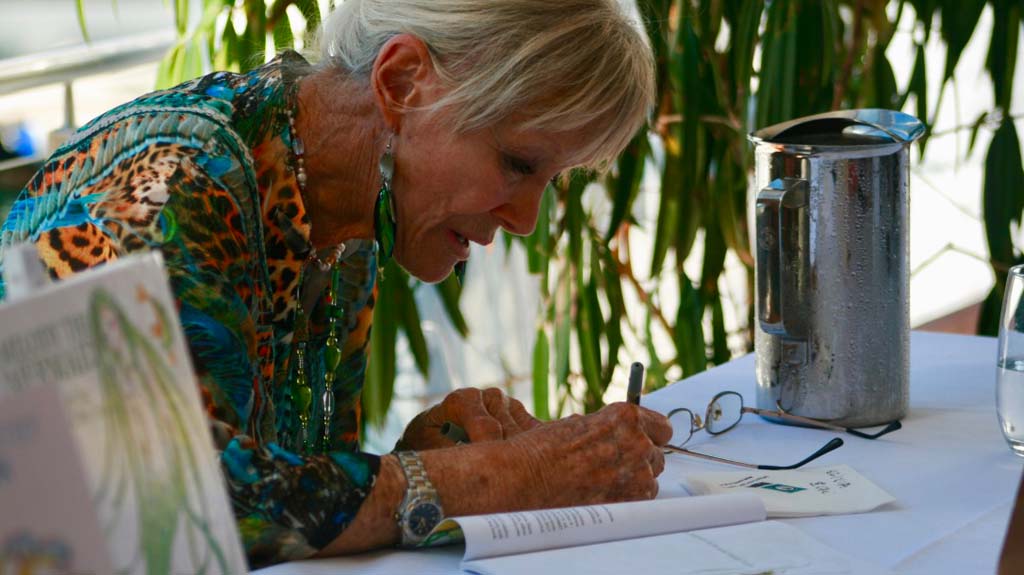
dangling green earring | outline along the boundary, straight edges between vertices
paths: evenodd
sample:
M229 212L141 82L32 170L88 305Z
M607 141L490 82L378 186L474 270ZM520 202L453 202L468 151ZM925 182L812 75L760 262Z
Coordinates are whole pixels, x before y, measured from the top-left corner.
M391 145L391 138L389 137L385 150L380 159L379 166L381 178L381 186L376 201L374 213L374 225L375 237L378 248L378 255L377 260L378 270L382 270L392 257L397 231L391 184L394 172L394 160Z

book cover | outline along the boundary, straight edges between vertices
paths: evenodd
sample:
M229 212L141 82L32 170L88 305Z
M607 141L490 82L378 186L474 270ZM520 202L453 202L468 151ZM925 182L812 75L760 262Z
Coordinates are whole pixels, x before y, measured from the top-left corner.
M0 403L35 387L57 388L84 472L84 482L115 573L245 573L247 567L186 347L159 252L123 259L43 288L30 297L0 305ZM46 499L31 503L41 511L55 504ZM32 528L32 515L23 518L26 528ZM61 410L53 410L51 417L60 417Z

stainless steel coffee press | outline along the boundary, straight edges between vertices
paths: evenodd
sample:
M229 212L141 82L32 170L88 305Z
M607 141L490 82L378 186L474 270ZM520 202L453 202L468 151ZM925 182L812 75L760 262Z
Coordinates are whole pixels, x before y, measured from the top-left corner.
M888 110L864 109L813 115L759 130L749 136L755 147L756 282L755 331L757 406L852 427L872 426L904 417L909 400L908 193L909 145L924 133L924 124L910 115Z

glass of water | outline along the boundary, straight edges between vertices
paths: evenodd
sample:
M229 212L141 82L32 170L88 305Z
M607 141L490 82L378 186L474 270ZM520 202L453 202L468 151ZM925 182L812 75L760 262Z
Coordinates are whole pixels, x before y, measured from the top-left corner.
M1004 436L1014 453L1024 458L1024 300L1024 265L1018 265L1009 269L1002 310L999 333L998 366L996 399L999 422Z

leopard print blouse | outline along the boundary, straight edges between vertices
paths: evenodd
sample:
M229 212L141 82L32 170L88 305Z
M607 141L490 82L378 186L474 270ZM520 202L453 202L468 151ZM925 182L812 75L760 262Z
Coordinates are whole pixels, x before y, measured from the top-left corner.
M296 181L286 110L293 108L296 80L310 70L307 62L294 52L286 52L269 64L245 74L220 72L138 98L88 123L50 158L20 194L0 232L0 274L4 248L16 242L33 242L53 278L61 278L139 250L161 249L195 367L242 539L252 568L310 556L333 540L350 524L373 485L379 466L379 457L359 451L360 394L366 366L375 281L374 247L369 241L342 262L340 296L345 310L343 356L334 387L336 410L328 431L329 445L314 445L316 455L302 455L298 419L291 409L289 358L301 269L308 257L310 224ZM311 310L311 353L323 348L323 298ZM323 395L322 357L307 355L307 371L315 399ZM309 432L314 439L324 436L315 400Z

